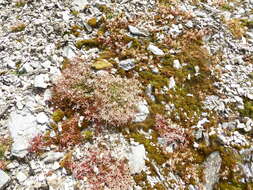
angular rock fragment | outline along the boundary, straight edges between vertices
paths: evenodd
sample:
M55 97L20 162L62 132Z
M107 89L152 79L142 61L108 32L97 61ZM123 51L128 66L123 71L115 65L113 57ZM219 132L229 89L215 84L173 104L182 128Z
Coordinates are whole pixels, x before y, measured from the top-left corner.
M141 31L137 28L133 26L129 25L128 28L131 34L139 36L148 36L143 32Z
M36 117L29 113L30 112L25 112L21 114L20 114L16 112L11 112L10 117L7 125L11 135L13 142L11 150L12 155L22 158L28 153L27 150L30 146L29 143L33 137L40 133L42 129L36 125Z
M34 87L39 88L47 88L48 86L49 78L48 74L39 74L41 75L37 75L34 80Z
M130 172L133 174L141 172L145 167L145 161L146 155L144 154L146 154L145 150L144 145L140 145L136 146L132 146L131 149L131 153L129 155L129 160Z
M151 44L150 44L147 49L148 50L152 52L154 54L158 56L163 56L164 54L163 50L162 50L156 46L155 46Z
M221 164L222 160L219 152L216 151L216 152L211 153L207 158L204 164L204 179L205 183L204 185L206 190L211 190L213 189L213 185L219 181L219 171L221 167Z
M134 61L136 60L133 59L128 59L120 61L119 66L121 68L125 70L126 71L130 70L135 67Z
M4 190L7 184L10 182L11 178L2 170L0 170L0 190Z
M138 113L136 114L134 120L132 121L137 122L141 122L145 120L149 114L149 112L148 105L146 101L141 101L143 102L140 102L137 106Z

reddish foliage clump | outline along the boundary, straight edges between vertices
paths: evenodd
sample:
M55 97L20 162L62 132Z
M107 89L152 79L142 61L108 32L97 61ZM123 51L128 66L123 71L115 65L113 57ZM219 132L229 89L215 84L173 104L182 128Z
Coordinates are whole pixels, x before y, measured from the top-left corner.
M155 128L158 132L161 137L165 139L166 144L164 145L168 145L172 143L178 143L179 147L184 147L189 143L188 136L183 128L180 128L180 126L174 124L168 119L164 118L164 116L157 114L156 117L156 123Z
M62 130L61 132L57 137L58 142L61 147L67 147L75 145L81 143L81 142L83 138L81 134L81 131L79 126L78 125L79 117L75 116L74 117L70 119L63 122L62 125Z
M6 162L4 160L0 160L0 168L1 170L5 170L6 168Z
M135 79L124 78L110 74L103 74L103 75L94 73L88 65L74 63L63 71L62 77L61 77L53 88L53 93L52 102L54 107L59 108L66 113L78 113L86 118L86 120L95 122L96 123L100 123L109 124L113 126L120 126L129 123L134 117L137 111L136 106L142 99L140 96L141 92L140 83Z
M75 178L80 179L87 177L89 185L91 186L90 190L101 190L107 188L111 190L116 190L120 189L123 190L127 190L132 188L134 183L131 177L129 169L125 161L123 160L118 160L112 157L109 151L87 151L84 157L81 162L72 163L71 169Z
M43 136L40 134L36 136L32 139L30 144L31 144L28 150L28 152L33 153L38 153L42 151L43 151L43 149L45 145L43 140Z

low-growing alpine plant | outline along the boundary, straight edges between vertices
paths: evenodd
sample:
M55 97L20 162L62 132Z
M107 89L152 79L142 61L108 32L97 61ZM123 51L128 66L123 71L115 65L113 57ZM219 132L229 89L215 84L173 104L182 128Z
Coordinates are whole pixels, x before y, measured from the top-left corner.
M112 75L106 72L99 73L93 72L89 66L79 61L76 61L63 71L62 77L58 81L53 88L53 96L52 101L56 109L60 108L66 113L70 113L70 115L78 113L86 118L84 119L97 123L101 123L114 126L118 126L126 124L132 121L137 111L136 106L142 99L140 95L141 93L141 86L137 79L132 78L130 79Z

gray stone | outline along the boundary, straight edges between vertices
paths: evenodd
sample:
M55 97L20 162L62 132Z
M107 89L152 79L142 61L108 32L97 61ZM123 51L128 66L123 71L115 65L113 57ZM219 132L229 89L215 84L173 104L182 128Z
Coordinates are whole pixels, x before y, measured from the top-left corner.
M91 33L93 29L92 28L89 24L85 23L83 23L83 24L85 28L88 33Z
M169 32L172 36L174 38L175 38L181 33L182 25L181 24L177 25L176 24L172 24L170 29Z
M128 28L131 34L141 36L148 36L143 32L141 31L137 28L133 26L129 25Z
M48 122L49 120L48 116L43 112L41 112L37 115L36 119L39 124L44 124Z
M221 164L222 160L219 152L216 151L216 152L211 153L207 158L204 164L204 179L205 183L204 185L206 190L211 190L213 189L213 185L219 181L219 171L221 167Z
M0 170L0 190L4 190L8 183L10 182L11 178L2 170Z
M48 152L47 154L46 152L45 158L42 160L46 163L51 163L60 159L64 157L64 153L62 152Z
M133 174L141 172L145 167L145 162L146 154L145 150L144 145L136 145L138 146L133 146L131 147L131 151L128 157L129 161L130 172Z
M76 55L72 47L70 46L66 46L65 48L64 46L63 52L63 56L69 59L71 59L75 57Z
M29 176L25 173L21 171L17 173L16 176L16 177L19 182L20 183L24 182L28 177Z
M169 87L167 88L172 89L174 88L176 84L174 78L175 77L170 77L169 82Z
M75 9L75 10L80 11L83 9L84 9L84 8L87 4L88 3L87 0L74 0L72 3Z
M21 68L20 70L27 73L32 72L34 70L32 66L31 67L30 63L25 63Z
M15 112L12 112L8 121L7 125L11 135L13 142L11 150L12 155L22 158L27 154L27 150L30 145L29 144L32 138L41 132L40 126L39 128L36 123L36 119L33 115L28 112L24 112L22 115Z
M202 129L199 129L195 131L195 139L198 140L202 138L203 137L203 133Z
M11 60L8 60L7 64L8 68L13 69L17 68L16 67L16 63Z
M146 119L149 114L149 112L148 105L146 101L141 101L143 102L140 102L137 106L138 113L136 114L134 120L132 121L137 122L142 122Z
M159 69L157 67L153 66L154 67L150 67L153 73L158 74L159 73Z
M50 69L51 65L51 62L48 60L47 60L41 64L43 68L48 69Z
M253 126L253 122L252 119L248 118L246 118L246 127L244 128L245 132L247 132L251 131Z
M180 69L182 67L179 60L174 60L173 63L173 67L176 69Z
M37 75L34 80L34 87L39 88L47 88L49 80L49 78L48 74L39 74L41 75Z
M62 190L72 190L76 189L75 186L75 180L70 176L60 177L55 174L52 175L47 177L46 176L46 180L49 187L49 189Z
M163 50L162 50L156 46L155 46L151 44L150 43L147 49L148 50L152 52L154 54L159 56L163 56L164 54Z
M149 98L153 101L155 101L155 96L152 94L153 88L151 84L148 84L147 88L146 86L146 93Z
M123 60L119 62L119 67L125 70L126 71L127 71L135 67L135 62L134 64L135 60L133 59L125 59L127 60Z
M193 24L191 20L189 20L185 25L186 27L191 28L193 27Z
M246 35L251 39L253 39L253 32L246 32Z

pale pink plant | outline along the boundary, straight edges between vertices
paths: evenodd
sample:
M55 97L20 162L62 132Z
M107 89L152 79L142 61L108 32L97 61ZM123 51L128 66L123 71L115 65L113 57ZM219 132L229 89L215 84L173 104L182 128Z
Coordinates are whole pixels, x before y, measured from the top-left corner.
M140 84L137 79L133 79L123 78L119 76L115 76L109 73L102 75L97 74L88 66L83 63L76 63L64 70L61 77L53 88L53 95L52 102L56 108L60 108L63 110L72 110L73 112L77 112L86 117L87 120L98 122L102 122L109 125L118 126L126 124L131 121L136 113L136 104L142 100L140 96L141 91L140 88Z
M185 129L173 123L172 122L170 119L164 117L164 116L157 114L156 117L156 121L155 128L160 136L161 137L165 140L165 146L166 146L172 143L176 143L178 146L179 147L185 147L189 142L188 136Z
M126 160L119 160L115 158L111 155L109 150L88 150L83 154L85 155L82 159L82 161L77 161L72 163L70 168L73 173L74 177L80 180L86 178L90 187L89 190L102 190L106 189L115 190L129 190L133 188L134 182L129 170Z

